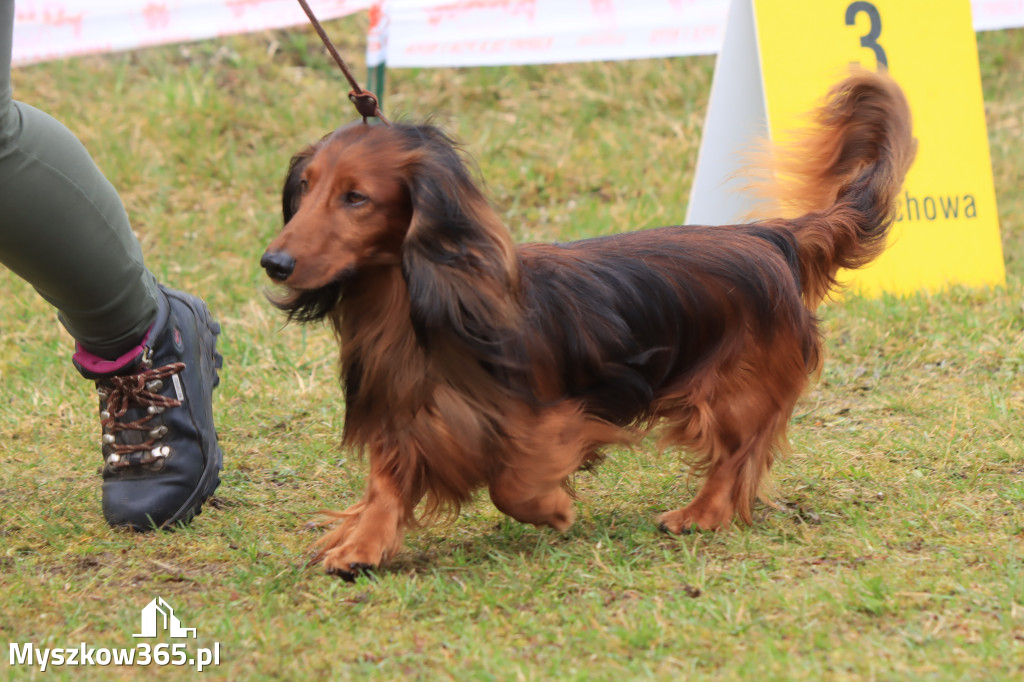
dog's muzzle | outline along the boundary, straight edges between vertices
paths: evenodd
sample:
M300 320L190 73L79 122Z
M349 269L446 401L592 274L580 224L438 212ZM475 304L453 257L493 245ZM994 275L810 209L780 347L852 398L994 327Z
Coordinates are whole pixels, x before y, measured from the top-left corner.
M296 263L295 259L287 253L282 251L266 251L261 258L260 264L265 270L270 278L277 282L284 282L294 271Z

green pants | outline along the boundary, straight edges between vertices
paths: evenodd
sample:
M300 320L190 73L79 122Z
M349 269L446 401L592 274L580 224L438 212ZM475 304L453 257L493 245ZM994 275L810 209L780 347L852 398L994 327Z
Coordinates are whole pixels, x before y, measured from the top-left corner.
M14 0L0 0L0 262L28 282L58 310L58 317L70 334L88 351L111 360L137 344L155 317L157 306L156 279L144 265L142 255L119 196L76 137L59 122L38 109L13 100L10 75L14 10Z

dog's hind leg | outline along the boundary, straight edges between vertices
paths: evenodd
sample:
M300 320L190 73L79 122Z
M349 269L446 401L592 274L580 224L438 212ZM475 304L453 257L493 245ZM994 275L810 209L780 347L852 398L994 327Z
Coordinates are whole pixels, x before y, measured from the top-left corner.
M328 573L351 581L358 575L378 566L400 550L415 502L405 500L392 477L371 456L371 468L367 488L362 500L345 511L334 514L340 521L339 525L327 533L316 543L319 550L312 563L322 560L323 566Z
M662 514L657 521L663 531L679 534L695 530L713 530L727 527L737 514L746 523L752 522L751 507L773 462L775 452L786 447L785 427L796 402L806 383L806 373L801 355L794 344L776 344L773 349L759 349L754 356L731 364L730 372L710 372L702 386L691 387L684 408L662 415L677 422L664 434L663 441L681 446L695 454L695 471L706 476L703 486L694 499L685 507Z
M746 521L750 521L749 510L762 476L766 474L772 460L771 443L774 435L770 431L751 435L729 434L715 437L718 441L713 447L719 451L709 468L703 485L695 498L683 508L664 513L657 518L659 528L666 532L681 534L696 530L717 530L728 526L737 513Z

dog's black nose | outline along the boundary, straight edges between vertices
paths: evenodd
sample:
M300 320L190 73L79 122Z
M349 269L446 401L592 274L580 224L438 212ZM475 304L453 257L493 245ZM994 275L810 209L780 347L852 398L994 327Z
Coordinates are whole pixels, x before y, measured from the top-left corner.
M282 282L285 280L293 273L296 263L295 259L287 253L282 251L266 251L261 259L260 264L266 271L269 277L275 281Z

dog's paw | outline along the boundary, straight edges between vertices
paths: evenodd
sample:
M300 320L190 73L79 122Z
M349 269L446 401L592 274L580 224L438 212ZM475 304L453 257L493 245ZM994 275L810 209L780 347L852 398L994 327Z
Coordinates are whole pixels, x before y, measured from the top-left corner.
M358 533L349 527L348 532L340 533L336 530L322 538L320 544L322 548L313 561L319 562L327 574L339 577L347 581L351 582L361 575L369 575L395 553L400 545L393 537L389 543L379 530L375 533Z
M542 523L536 524L539 527L548 526L560 532L565 532L574 524L576 513L572 506L571 499L568 505L562 508L551 511L547 518Z
M314 544L316 551L309 565L321 565L327 574L340 577L347 581L353 581L360 575L367 575L380 566L401 549L403 534L394 523L380 522L379 517L368 512L367 508L360 504L333 516L343 519L339 525L330 530Z
M711 531L725 529L731 521L732 512L719 509L700 507L691 504L684 508L664 513L657 517L656 521L660 531L671 534L680 535L701 531Z
M339 577L347 582L354 582L359 576L365 576L369 577L373 575L373 571L378 567L374 564L354 562L350 562L346 565L342 564L331 564L325 559L324 564L325 572L329 575Z
M362 575L371 575L373 571L379 567L381 559L373 560L367 556L361 556L357 553L352 552L343 547L339 547L324 552L321 564L328 575L339 577L348 582L354 582L356 578Z
M540 527L547 526L564 533L573 525L576 516L573 499L564 489L558 488L530 496L524 494L520 488L507 488L494 483L491 488L492 501L499 510L518 521Z

